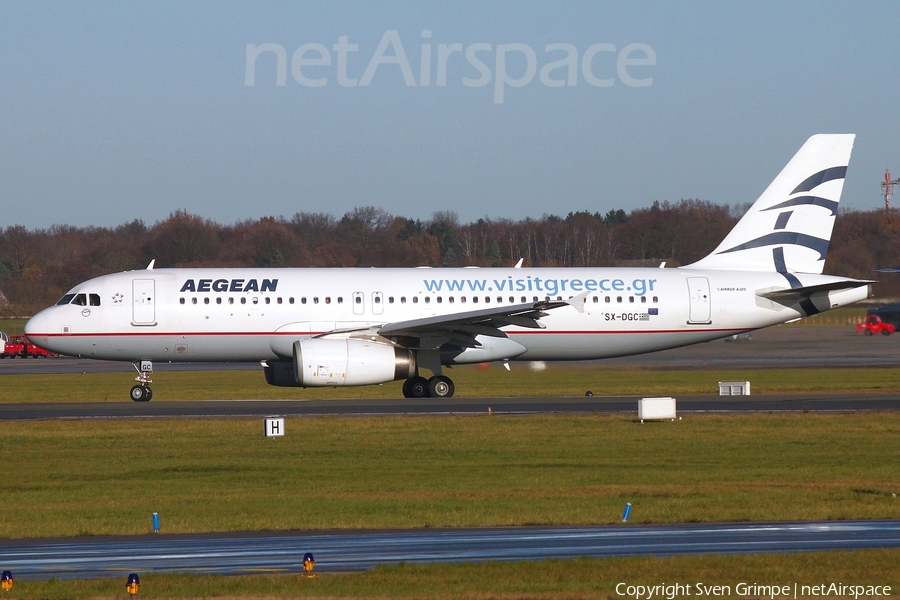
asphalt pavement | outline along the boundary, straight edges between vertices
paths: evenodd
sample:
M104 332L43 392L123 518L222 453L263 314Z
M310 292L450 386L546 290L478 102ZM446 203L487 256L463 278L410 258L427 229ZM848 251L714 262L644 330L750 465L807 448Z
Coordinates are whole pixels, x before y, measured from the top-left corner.
M123 577L130 572L146 573L157 572L240 574L302 571L303 554L313 552L317 572L359 571L381 564L414 563L449 563L556 558L702 554L738 554L886 548L900 548L900 521L817 522L660 525L622 525L591 527L529 527L509 528L267 533L186 535L154 535L113 538L84 538L60 540L5 540L0 543L0 567L11 570L16 579L71 579Z

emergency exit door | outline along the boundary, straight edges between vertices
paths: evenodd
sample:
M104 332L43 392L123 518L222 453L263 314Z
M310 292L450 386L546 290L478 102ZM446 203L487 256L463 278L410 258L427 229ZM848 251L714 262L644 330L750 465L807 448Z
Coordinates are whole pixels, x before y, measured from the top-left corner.
M689 300L690 304L689 315L689 323L709 323L711 319L711 305L709 281L706 277L689 277L687 280L689 291Z

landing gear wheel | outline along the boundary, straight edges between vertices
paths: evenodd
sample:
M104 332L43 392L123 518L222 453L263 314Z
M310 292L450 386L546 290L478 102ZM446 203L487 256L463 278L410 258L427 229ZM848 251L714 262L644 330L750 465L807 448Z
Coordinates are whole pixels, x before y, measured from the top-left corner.
M131 399L136 402L146 402L150 400L152 396L152 392L149 387L138 385L136 385L131 388L130 395Z
M414 377L405 381L403 385L403 395L407 398L423 398L428 396L429 390L428 381L422 377Z
M448 398L453 396L455 389L455 387L451 379L445 376L434 376L428 380L428 388L429 396L433 398Z

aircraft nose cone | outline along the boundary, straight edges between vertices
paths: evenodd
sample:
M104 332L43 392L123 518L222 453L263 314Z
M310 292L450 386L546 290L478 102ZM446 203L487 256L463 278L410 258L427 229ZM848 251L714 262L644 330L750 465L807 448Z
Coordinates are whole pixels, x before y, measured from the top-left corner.
M34 343L41 346L41 341L45 341L45 335L41 335L48 333L49 323L49 317L42 311L28 320L25 325L24 330L25 335Z

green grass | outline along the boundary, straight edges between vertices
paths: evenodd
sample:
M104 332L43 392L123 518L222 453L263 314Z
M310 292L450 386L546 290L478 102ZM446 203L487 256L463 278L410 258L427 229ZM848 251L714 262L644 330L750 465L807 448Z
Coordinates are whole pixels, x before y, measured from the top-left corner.
M0 537L136 534L149 532L151 512L159 512L165 533L302 529L440 527L618 522L625 501L633 502L633 522L667 522L900 518L900 414L864 414L848 415L811 414L691 417L679 422L640 424L627 418L590 416L474 417L288 418L285 438L265 439L258 419L0 422L0 456L16 458L4 463L4 482L0 489Z
M692 597L696 597L696 584L730 586L730 597L737 597L738 584L789 585L818 585L825 583L890 586L892 595L897 598L900 582L896 565L900 563L900 550L868 550L868 551L775 555L723 556L549 560L535 562L489 563L450 565L402 565L377 567L365 573L319 574L315 579L292 575L267 575L232 577L141 574L142 584L139 597L160 598L405 598L452 599L456 598L489 599L591 599L626 598L616 594L616 585L692 584ZM124 598L125 573L118 579L79 581L17 581L13 590L3 594L6 598Z
M450 371L460 397L529 396L583 396L588 389L598 396L665 396L717 394L719 381L750 380L755 394L810 392L892 391L900 388L900 370L891 368L689 370L647 370L636 368L552 365L543 372L532 372L521 365L516 365L512 374L497 365L486 371L472 367L459 367ZM246 371L187 372L157 371L153 377L154 403L170 400L247 399L402 398L400 382L365 387L300 389L269 386L265 383L261 369ZM39 402L125 402L134 377L127 373L86 373L80 374L8 375L1 378L0 403Z
M4 332L10 336L24 333L24 326L27 320L28 319L16 319L0 318L0 331Z

